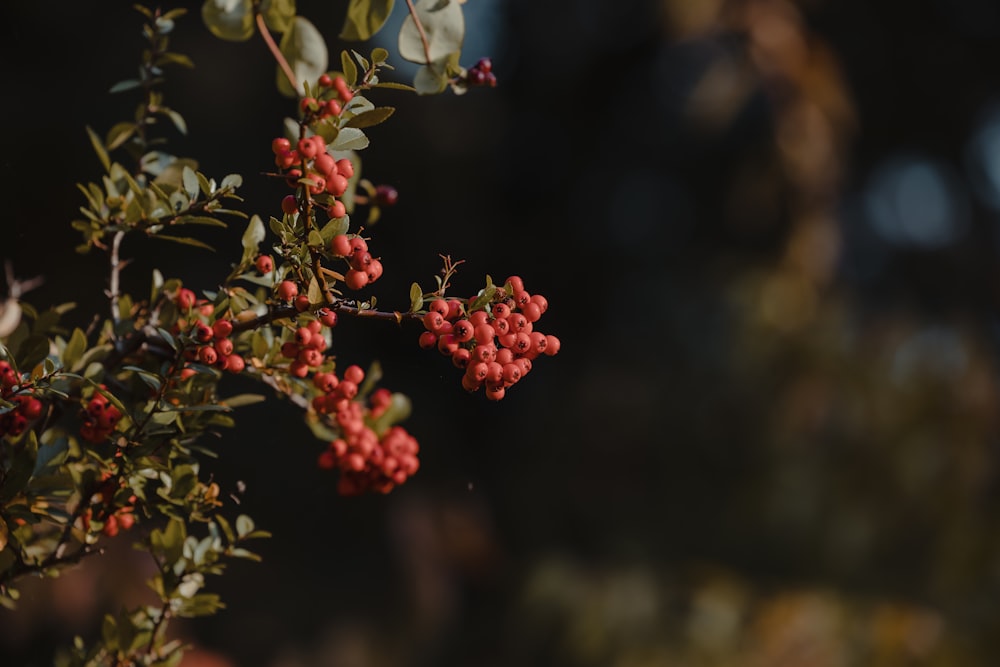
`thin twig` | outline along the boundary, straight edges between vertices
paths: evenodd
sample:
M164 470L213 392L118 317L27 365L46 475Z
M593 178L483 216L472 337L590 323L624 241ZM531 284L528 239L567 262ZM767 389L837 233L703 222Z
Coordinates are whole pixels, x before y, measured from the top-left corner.
M407 6L410 14L414 22L420 36L424 52L427 66L431 66L432 62L430 54L430 45L424 28L418 16L412 0L406 0Z
M111 266L109 292L111 312L113 321L117 325L121 319L121 315L119 306L120 296L120 272L122 268L122 264L119 253L121 244L125 234L125 230L121 230L115 233L110 250L110 268Z
M273 55L284 73L288 79L293 89L298 90L298 83L295 75L267 27L262 14L258 12L255 15L256 22L262 36Z

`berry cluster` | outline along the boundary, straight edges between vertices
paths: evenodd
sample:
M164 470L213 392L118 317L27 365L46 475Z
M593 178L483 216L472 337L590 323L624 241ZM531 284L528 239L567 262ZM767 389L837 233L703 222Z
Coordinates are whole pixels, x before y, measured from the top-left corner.
M318 464L321 469L339 469L338 492L344 495L357 495L371 490L387 494L394 487L403 483L419 469L419 444L404 428L397 426L390 427L380 438L367 421L376 419L387 410L392 400L390 392L382 388L372 393L369 408L354 399L366 374L359 366L353 365L346 369L341 380L332 372L317 373L313 378L314 384L324 393L314 397L313 406L319 414L332 414L343 436L332 441L327 449L319 455Z
M0 361L0 398L14 404L14 408L0 415L0 437L8 436L17 437L25 431L30 422L41 417L44 411L44 405L40 400L30 393L15 393L15 387L20 386L20 376L7 361Z
M116 428L122 417L122 413L103 393L95 391L88 403L81 418L80 434L83 439L92 443L100 443L105 441Z
M322 365L325 359L323 352L328 345L326 337L322 332L323 320L312 320L305 326L296 328L294 339L284 343L281 348L281 354L286 358L293 360L289 367L289 373L295 377L302 378L306 377L311 369L314 369ZM327 310L323 317L329 320L329 315L333 315L333 322L336 323L336 314Z
M426 330L420 335L419 344L422 349L436 348L443 354L450 356L454 365L465 370L461 385L470 392L483 387L488 398L498 400L503 398L507 389L530 372L533 360L543 354L551 356L559 352L560 342L558 338L534 330L534 325L547 308L547 300L541 295L532 295L524 290L523 282L517 275L507 279L505 288L497 288L491 301L467 313L479 297L474 297L467 302L456 299L435 299L422 319Z
M132 494L128 499L127 504L112 511L107 511L112 507L115 495L124 485L124 481L114 477L109 471L102 474L102 484L98 492L94 494L90 503L95 507L101 508L96 513L89 508L84 516L85 526L89 527L89 522L96 517L104 522L102 532L109 537L114 537L122 530L129 530L135 523L134 507L137 497Z
M199 344L195 347L186 349L185 356L188 361L197 361L207 366L211 366L234 373L241 373L245 368L245 359L234 352L234 345L230 337L233 331L233 324L231 320L226 318L219 318L210 326L206 323L199 320L194 323L188 334Z
M467 86L487 86L494 87L498 84L495 76L492 72L492 61L488 58L481 58L473 67L467 70L464 82Z
M331 253L335 256L345 258L351 267L344 276L346 285L351 289L358 290L375 281L383 274L383 267L380 260L373 257L369 251L367 241L359 235L350 235L342 234L334 236L331 242Z

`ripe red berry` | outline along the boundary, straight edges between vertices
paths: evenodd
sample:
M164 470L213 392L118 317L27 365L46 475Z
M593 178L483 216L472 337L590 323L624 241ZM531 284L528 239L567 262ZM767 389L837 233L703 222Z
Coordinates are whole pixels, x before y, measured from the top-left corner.
M437 335L431 331L423 331L418 339L418 345L423 349L430 349L436 346L437 342Z
M176 301L178 307L183 310L187 310L193 307L196 302L196 296L192 290L186 288L182 288L177 292Z
M348 181L345 177L338 173L336 174L331 174L325 185L325 190L336 197L342 196L346 192L348 185Z
M544 352L548 356L552 356L558 353L561 344L558 337L551 335L546 336L547 343Z
M527 321L532 323L537 321L541 316L542 312L541 309L537 303L529 301L521 307L521 312L527 320Z
M356 290L361 289L369 283L369 275L364 271L352 268L345 274L345 284L351 289Z
M293 359L297 357L300 349L296 343L292 341L288 341L282 344L280 351L283 357Z
M287 138L279 137L272 140L271 147L272 151L276 156L280 153L289 151L291 148L291 143Z
M524 290L523 280L518 276L511 276L506 279L505 284L509 283L511 285L512 291L516 292Z
M355 171L354 166L350 159L346 158L342 158L336 161L336 165L338 173L348 180L353 176Z
M227 338L233 332L233 325L231 321L226 319L219 319L212 325L213 336L218 339Z
M312 107L316 105L317 103L315 99L311 97L304 97L300 102L300 107L303 112L307 111Z
M427 330L435 333L439 331L444 323L444 318L441 313L433 310L423 316L422 323Z
M338 319L337 312L323 309L317 313L320 322L331 328L336 326Z
M328 208L328 213L331 218L340 218L346 216L346 208L343 202L339 200L335 200Z
M331 393L338 385L339 381L335 374L327 372L316 373L313 379L314 385L319 389L325 393Z
M299 378L303 378L307 376L309 371L309 366L297 360L291 363L289 367L289 373L293 376Z
M313 332L307 327L300 327L295 331L294 338L295 342L300 345L306 345L310 341Z
M297 199L294 195L289 194L284 197L281 202L281 206L282 210L285 214L290 215L297 213L299 211Z
M336 456L332 450L328 449L319 454L317 460L317 464L320 469L327 470L335 469L337 460Z
M331 251L333 255L343 257L350 255L352 251L351 239L346 235L335 235L331 241Z
M327 178L336 172L336 162L334 158L327 153L323 152L316 157L313 165L315 169Z
M295 297L293 304L297 312L304 312L309 309L311 305L309 299L308 295L302 294Z
M359 384L364 380L365 374L364 370L359 365L351 365L344 371L343 378L348 381Z
M472 339L474 335L474 328L470 321L465 319L460 319L453 323L453 328L452 332L455 336L458 342L463 343Z
M342 108L339 102L334 99L330 99L325 103L324 110L324 115L334 116L338 116L341 114Z
M242 372L245 368L245 360L240 356L236 354L231 354L226 360L226 370L234 374Z
M228 357L233 351L233 344L231 340L227 338L221 338L223 339L216 340L213 346L220 357Z
M333 80L328 74L324 73L319 77L318 81L318 85L322 87L327 88L333 85Z
M20 411L27 420L33 420L38 418L42 415L43 409L43 405L41 401L34 397L28 397L20 404Z
M364 252L369 250L368 245L365 239L360 236L355 236L350 239L351 248L352 248L351 252Z
M263 275L270 274L273 270L273 259L268 255L259 255L255 261L255 267L259 273Z
M218 359L218 355L215 349L209 346L204 346L198 349L198 358L203 364L211 366L215 364Z
M369 279L369 283L374 282L380 278L383 273L383 266L379 259L373 259L366 269Z
M278 298L283 301L290 301L298 295L298 288L296 284L289 280L285 280L278 284L276 291Z

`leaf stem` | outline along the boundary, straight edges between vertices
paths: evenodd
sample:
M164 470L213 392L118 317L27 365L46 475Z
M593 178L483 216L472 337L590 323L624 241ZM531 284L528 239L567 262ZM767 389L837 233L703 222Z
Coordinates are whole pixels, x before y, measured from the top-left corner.
M120 259L120 247L125 235L125 231L121 230L116 232L113 238L110 251L110 276L109 293L111 313L114 324L117 325L121 318L119 303L120 299L120 272L123 267L123 264Z
M424 28L417 14L414 4L412 0L406 0L407 7L420 36L426 60L426 64L430 67L432 64L432 60L430 54L430 45Z
M295 75L276 42L274 40L261 13L255 11L255 19L261 35L284 73L288 79L293 89L298 90L298 83Z

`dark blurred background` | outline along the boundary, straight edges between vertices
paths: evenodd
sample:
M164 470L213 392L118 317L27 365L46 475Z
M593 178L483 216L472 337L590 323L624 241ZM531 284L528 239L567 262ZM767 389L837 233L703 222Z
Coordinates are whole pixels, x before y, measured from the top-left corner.
M415 412L405 426L422 442L420 474L389 496L343 499L313 462L319 449L292 406L277 402L239 414L239 427L218 443L222 465L207 464L227 491L245 482L241 507L274 533L260 565L240 564L213 584L230 607L215 617L177 627L198 649L185 665L346 666L689 666L992 665L1000 651L1000 491L998 480L997 300L1000 203L1000 6L991 0L617 0L468 0L464 66L492 54L498 88L423 99L390 90L372 97L399 110L363 154L366 177L398 188L401 200L371 231L386 268L378 303L403 308L412 279L430 285L442 252L468 260L455 283L459 294L515 272L552 304L540 327L562 338L562 353L543 362L498 405L465 393L447 359L416 349L418 329L345 321L336 330L335 351L349 364L382 360L386 386L412 396ZM0 111L1 256L12 259L17 275L47 279L28 299L36 305L75 300L80 324L101 308L106 269L99 255L78 256L69 222L82 202L74 184L101 175L83 126L102 132L132 113L135 98L104 92L134 72L142 44L131 3L83 0L72 3L11 3L0 31L5 94ZM258 175L270 167L269 143L294 105L274 92L274 64L260 39L234 45L211 38L190 1L172 41L198 68L170 72L165 100L188 118L189 136L170 135L173 152L194 157L209 176L242 173L247 212L275 213L283 190ZM75 634L94 635L101 613L141 599L142 572L127 544L60 580L26 587L21 611L0 615L0 664L42 665ZM239 229L205 234L218 253L131 241L125 288L144 295L153 265L197 289L210 289L239 254ZM299 1L299 10L334 41L348 3ZM232 393L255 389L232 380Z

